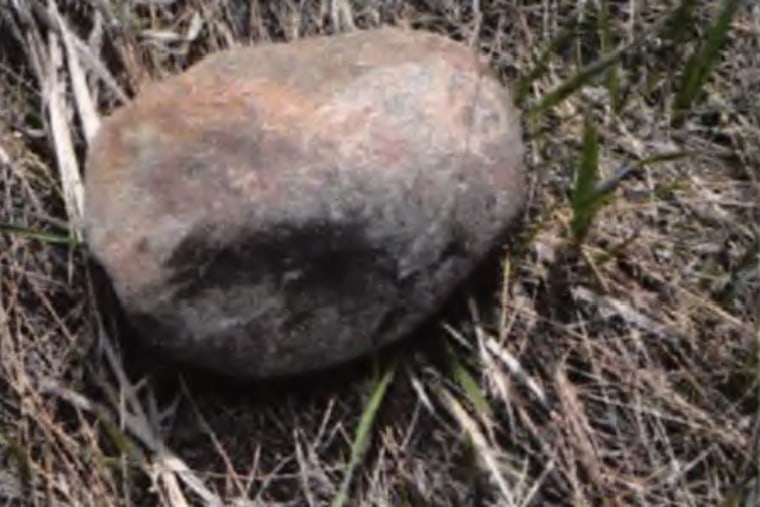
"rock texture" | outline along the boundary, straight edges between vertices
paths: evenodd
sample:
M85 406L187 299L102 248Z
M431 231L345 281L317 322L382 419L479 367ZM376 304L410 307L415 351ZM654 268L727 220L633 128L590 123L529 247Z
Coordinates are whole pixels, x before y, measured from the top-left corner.
M105 268L126 311L143 337L181 360L239 377L251 378L300 373L346 361L406 335L437 308L513 220L523 204L522 146L518 120L507 91L488 73L470 48L434 34L388 28L237 49L213 54L184 73L152 85L105 121L88 155L86 177L86 232L91 251Z

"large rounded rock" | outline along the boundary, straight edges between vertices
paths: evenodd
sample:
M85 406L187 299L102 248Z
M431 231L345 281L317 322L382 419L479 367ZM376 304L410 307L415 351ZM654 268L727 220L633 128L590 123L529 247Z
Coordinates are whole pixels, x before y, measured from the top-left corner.
M484 69L472 49L434 34L386 28L343 35L235 49L213 54L184 73L145 88L137 98L105 121L88 156L86 178L86 232L91 251L105 268L126 311L140 334L181 360L244 378L298 373L342 362L403 337L436 309L514 219L524 201L520 128L507 91Z

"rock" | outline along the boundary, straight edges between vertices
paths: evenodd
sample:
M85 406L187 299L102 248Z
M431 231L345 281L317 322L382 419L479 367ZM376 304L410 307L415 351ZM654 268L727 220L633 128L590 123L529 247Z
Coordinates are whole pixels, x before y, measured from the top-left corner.
M86 177L86 234L92 254L107 271L123 307L141 336L178 359L243 379L302 373L343 362L406 336L444 301L513 221L525 201L520 126L508 92L484 68L470 48L434 34L385 28L342 35L228 50L210 56L181 74L149 86L132 102L106 119L88 154Z

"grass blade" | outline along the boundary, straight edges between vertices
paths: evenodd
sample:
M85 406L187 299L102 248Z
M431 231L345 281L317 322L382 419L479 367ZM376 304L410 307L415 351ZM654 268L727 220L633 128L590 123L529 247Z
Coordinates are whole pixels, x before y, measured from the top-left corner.
M581 244L585 238L595 215L600 205L599 193L596 189L599 178L599 169L598 165L599 153L599 143L597 131L591 121L587 120L584 128L582 152L575 179L571 202L573 216L571 224L572 234L576 244Z
M669 26L683 14L680 6L671 11L668 15L652 25L640 34L638 38L634 39L612 51L605 54L594 62L585 66L553 89L545 94L540 101L529 109L528 118L534 121L546 112L583 87L595 77L620 62L624 55L637 50L644 46L657 34L661 33L664 27ZM738 4L743 0L726 0L727 4ZM734 8L730 14L733 15ZM724 11L728 8L724 6Z
M487 473L499 492L503 501L498 505L515 506L513 487L507 481L503 463L499 461L496 450L478 424L476 420L471 417L456 397L444 388L435 389L441 401L467 436L472 447L474 465L478 466Z
M599 20L598 18L602 53L607 53L612 50L613 45L608 2L603 0L600 5ZM610 101L611 110L617 113L620 109L621 104L620 97L620 77L617 65L613 64L607 71L606 79L605 79Z
M524 75L519 78L515 87L515 98L517 102L521 102L526 97L532 83L543 76L547 72L549 60L568 44L572 38L576 35L577 24L577 16L573 15L570 19L570 22L559 32L555 38L551 40L538 59L537 63L530 72Z
M479 414L486 415L491 415L491 409L486 397L483 393L476 381L450 346L447 346L447 351L450 371L454 379Z
M593 78L619 62L622 58L624 54L644 45L646 41L646 37L642 37L619 47L615 50L606 54L596 61L583 67L578 72L544 95L540 101L530 109L528 114L530 118L535 120L541 115L558 104L590 82Z
M385 395L387 388L395 374L396 367L395 363L391 363L382 376L376 383L359 422L351 449L351 453L348 468L345 474L339 490L330 505L332 507L344 507L348 499L348 494L354 473L369 446L371 438L371 430L375 419Z
M52 244L63 244L71 246L80 246L82 243L75 238L58 234L40 231L24 227L4 223L0 223L0 232L3 232L17 236L41 241Z
M664 32L664 37L678 43L682 43L688 40L689 36L688 29L694 27L694 15L697 4L697 0L683 0L673 13L672 20L669 24L669 28Z
M661 163L670 162L683 159L689 156L686 152L680 151L674 151L670 152L666 152L658 154L642 159L631 164L632 167L637 168L654 165Z
M716 19L708 31L707 38L703 45L692 53L685 67L679 83L673 105L674 115L677 118L688 112L707 81L712 70L719 58L730 28L734 15L744 0L724 0L722 7Z

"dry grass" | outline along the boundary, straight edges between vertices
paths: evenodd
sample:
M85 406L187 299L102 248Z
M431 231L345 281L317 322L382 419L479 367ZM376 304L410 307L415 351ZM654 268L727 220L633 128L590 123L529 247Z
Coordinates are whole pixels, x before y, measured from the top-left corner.
M294 505L327 505L337 497L354 455L347 505L460 506L500 505L749 506L759 501L760 388L760 9L750 2L739 9L715 70L687 114L675 118L671 110L682 70L714 16L719 2L695 2L695 19L669 39L653 31L677 2L605 1L610 23L600 22L599 2L553 1L221 1L59 2L0 0L0 307L0 500L5 505ZM515 84L542 60L542 51L574 20L577 29L552 51L521 97L532 182L530 206L512 241L465 294L415 339L374 358L307 379L241 386L145 358L123 335L109 296L77 240L80 165L99 118L138 92L145 81L178 72L208 53L236 44L288 39L389 23L436 30L479 47L505 82ZM614 188L580 244L572 243L574 173L583 163L584 125L596 125L599 175ZM580 68L631 42L636 43L610 66L540 114L530 114ZM374 420L364 410L372 390L380 408ZM376 388L389 371L395 375L385 391ZM618 182L616 170L636 166Z

